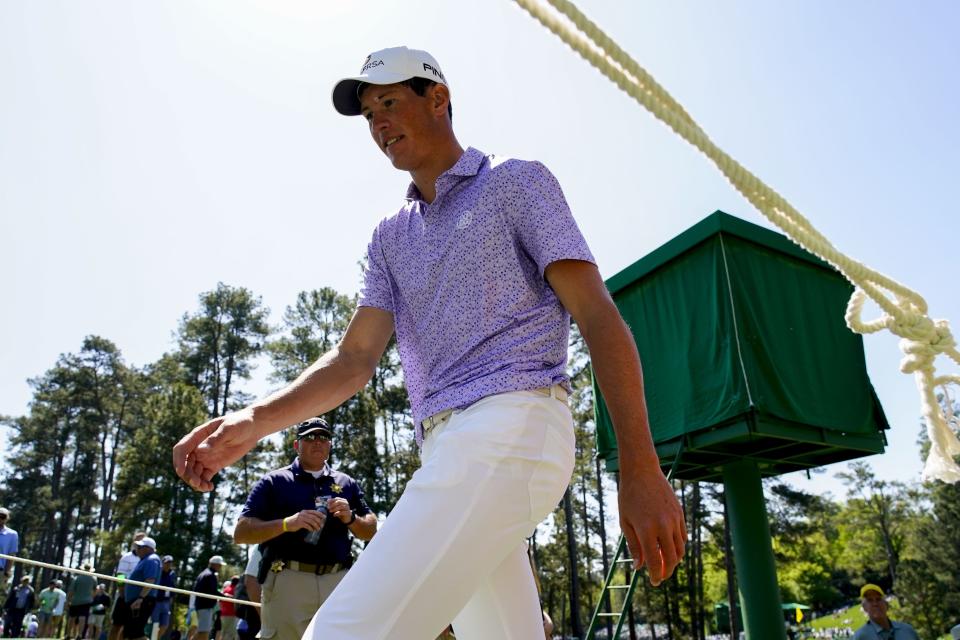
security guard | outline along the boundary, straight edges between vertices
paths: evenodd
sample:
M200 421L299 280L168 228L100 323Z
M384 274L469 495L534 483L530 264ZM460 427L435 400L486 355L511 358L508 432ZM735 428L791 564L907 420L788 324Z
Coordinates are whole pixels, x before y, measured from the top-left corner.
M280 640L299 640L315 613L341 580L352 563L350 532L360 540L370 540L376 532L377 519L366 504L359 484L347 475L331 468L327 463L331 447L332 430L322 418L314 418L298 424L294 449L299 455L291 465L270 472L257 482L250 494L234 531L234 541L241 544L260 544L264 555L258 580L262 583L261 638Z

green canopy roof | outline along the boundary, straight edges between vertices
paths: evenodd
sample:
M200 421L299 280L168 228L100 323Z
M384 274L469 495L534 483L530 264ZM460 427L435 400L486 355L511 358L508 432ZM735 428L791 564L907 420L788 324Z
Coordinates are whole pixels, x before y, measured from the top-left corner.
M675 467L675 478L717 480L723 463L746 456L755 459L766 477L884 451L886 419L866 373L861 337L845 327L844 312L853 287L834 269L779 234L718 211L608 280L606 284L633 334L641 355L651 427L661 464ZM596 407L598 451L610 470L617 470L616 439L602 398L598 392Z

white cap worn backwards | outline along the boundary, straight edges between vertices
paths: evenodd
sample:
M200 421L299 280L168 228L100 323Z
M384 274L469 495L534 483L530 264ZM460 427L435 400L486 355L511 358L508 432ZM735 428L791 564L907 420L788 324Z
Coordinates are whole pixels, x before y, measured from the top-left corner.
M357 91L361 83L380 85L392 84L419 77L447 85L445 78L436 61L428 52L403 47L393 47L371 53L364 62L359 75L340 80L334 87L332 95L333 103L337 111L345 116L361 115L360 102Z

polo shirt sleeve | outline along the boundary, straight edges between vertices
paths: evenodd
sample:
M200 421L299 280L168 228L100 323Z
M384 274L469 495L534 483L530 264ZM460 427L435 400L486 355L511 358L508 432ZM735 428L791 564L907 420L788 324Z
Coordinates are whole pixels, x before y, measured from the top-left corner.
M383 231L383 221L376 229L367 249L363 283L360 294L358 306L375 307L394 313L394 308L392 290L389 274L384 255L381 235Z
M579 260L597 264L574 219L559 183L549 170L541 162L524 162L517 172L514 186L516 193L511 197L512 205L505 208L510 226L526 252L536 264L542 277L548 265L556 261L568 259Z
M247 575L255 577L258 575L260 564L262 559L262 555L258 547L254 547L250 554L249 559L244 571L244 575Z
M158 582L162 571L161 563L158 558L150 557L148 563L148 564L145 568L145 578L148 579L152 578Z
M262 520L269 520L274 519L270 514L270 510L272 487L272 479L268 476L257 481L250 493L241 512L241 517L250 517Z
M347 486L348 492L347 500L358 517L364 516L368 514L372 511L365 501L361 485L351 478Z

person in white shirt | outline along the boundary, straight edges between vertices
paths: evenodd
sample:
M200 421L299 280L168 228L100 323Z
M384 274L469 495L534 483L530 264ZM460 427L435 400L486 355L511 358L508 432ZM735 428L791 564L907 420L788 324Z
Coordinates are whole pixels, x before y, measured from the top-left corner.
M116 597L111 618L112 623L108 640L121 640L123 635L123 626L130 616L129 608L122 597ZM129 551L120 558L116 570L116 576L128 577L140 562L140 558L136 551L136 543L146 537L146 532L138 531L134 536Z

